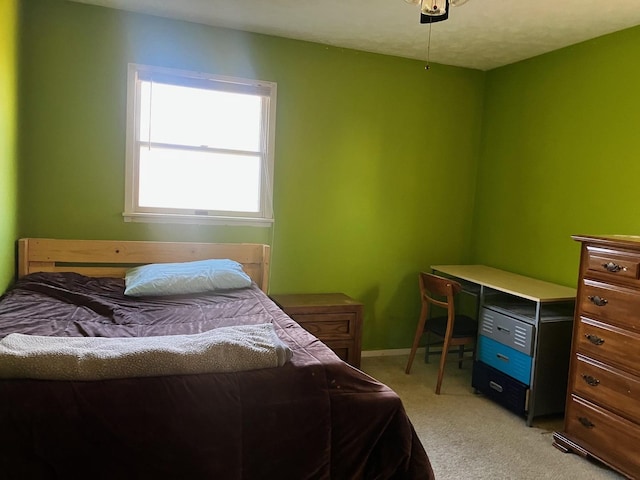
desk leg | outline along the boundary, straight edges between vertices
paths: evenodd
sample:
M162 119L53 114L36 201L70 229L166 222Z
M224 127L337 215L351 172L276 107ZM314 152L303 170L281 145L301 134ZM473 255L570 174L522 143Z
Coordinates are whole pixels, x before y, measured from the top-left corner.
M527 416L526 422L526 426L531 427L534 417L534 413L533 409L530 408L530 409Z

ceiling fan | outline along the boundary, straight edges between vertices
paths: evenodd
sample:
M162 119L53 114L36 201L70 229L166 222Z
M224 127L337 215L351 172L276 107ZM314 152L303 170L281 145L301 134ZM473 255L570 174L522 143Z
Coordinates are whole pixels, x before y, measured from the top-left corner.
M416 5L420 5L420 24L429 24L429 35L427 47L427 63L425 67L426 71L430 69L430 61L429 63L430 51L431 24L438 22L443 21L448 19L450 5L456 6L460 6L466 3L469 0L404 0L408 3Z
M449 5L458 6L465 4L469 0L404 0L408 3L416 5L420 5L421 12L420 23L436 23L448 19L449 11Z

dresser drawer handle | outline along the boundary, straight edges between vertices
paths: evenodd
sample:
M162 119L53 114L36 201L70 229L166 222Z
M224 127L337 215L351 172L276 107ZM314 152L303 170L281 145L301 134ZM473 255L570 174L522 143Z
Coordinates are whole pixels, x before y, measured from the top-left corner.
M595 387L599 385L600 382L601 381L596 378L592 376L584 374L583 373L582 377L585 382L589 385Z
M509 362L509 357L505 356L505 355L498 353L497 352L496 357L499 359L504 361Z
M504 332L508 334L510 334L510 330L501 326L497 326L497 330L503 332Z
M596 426L593 424L588 418L584 417L578 417L578 421L585 427L590 429Z
M592 344L597 345L601 345L606 341L596 335L590 334L585 334L585 336Z
M606 299L596 295L597 296L588 296L588 298L594 305L599 306L603 306L607 305L608 301Z
M620 271L627 271L627 268L617 264L613 262L603 263L602 266L603 268L612 273L616 273Z

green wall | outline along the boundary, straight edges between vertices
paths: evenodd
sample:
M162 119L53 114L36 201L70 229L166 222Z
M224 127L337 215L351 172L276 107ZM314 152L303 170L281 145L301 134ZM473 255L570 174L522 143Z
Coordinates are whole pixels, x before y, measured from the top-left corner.
M569 237L573 234L640 234L640 215L638 211L638 179L640 175L640 26L488 72L473 231L473 260L479 262L575 287L578 271L579 245Z
M273 244L272 293L342 291L365 302L364 349L400 348L410 345L418 309L417 272L436 263L483 263L567 285L576 285L579 249L571 234L640 233L640 216L635 214L640 144L640 63L640 26L487 72L435 65L426 73L421 62L199 25L56 0L31 0L22 3L20 55L21 75L19 149L15 141L17 0L2 3L0 31L8 39L0 45L0 95L4 101L0 119L0 216L0 248L7 259L13 253L16 230L16 151L20 150L19 195L20 236L208 241L253 241ZM275 176L275 228L158 225L123 223L126 74L128 61L278 82ZM0 265L0 288L14 276L12 262Z
M18 65L18 0L0 0L0 293L4 291L14 279L15 271L15 242L18 230L17 219L17 131Z
M271 289L272 293L342 291L365 302L364 349L404 348L410 344L419 308L417 273L435 263L457 263L470 261L473 204L482 115L485 73L479 71L435 65L427 73L422 62L216 28L56 0L31 0L25 2L21 54L22 76L20 158L20 235L68 238L139 239L199 241L251 241L273 243ZM123 223L125 139L126 63L142 63L278 82L274 195L275 227L271 229Z

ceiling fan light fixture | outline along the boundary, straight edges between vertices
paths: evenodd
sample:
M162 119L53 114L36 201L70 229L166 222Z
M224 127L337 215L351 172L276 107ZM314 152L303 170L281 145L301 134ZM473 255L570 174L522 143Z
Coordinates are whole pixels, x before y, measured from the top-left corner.
M430 50L431 26L432 23L440 22L448 19L449 13L449 5L459 6L464 4L469 0L405 0L406 3L416 5L420 4L420 24L429 24L429 34L427 46L427 64L424 69L430 70L429 62Z
M439 16L447 14L448 0L422 0L421 7L421 13L425 15L434 16Z
M421 5L420 23L430 23L428 24L439 22L448 19L449 13L449 0L422 0Z

